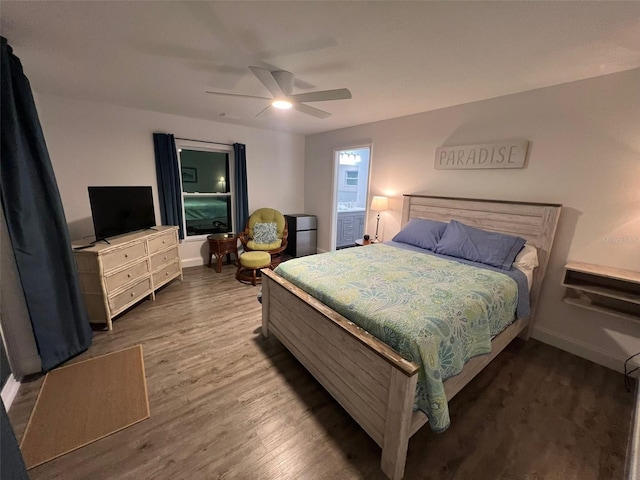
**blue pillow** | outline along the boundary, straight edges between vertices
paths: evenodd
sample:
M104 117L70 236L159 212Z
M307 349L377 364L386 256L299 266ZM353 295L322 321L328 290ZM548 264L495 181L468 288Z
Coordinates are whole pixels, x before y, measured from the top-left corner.
M435 252L493 266L506 270L510 269L517 255L524 245L526 241L519 237L487 231L471 227L457 221L451 220L435 248Z
M414 218L410 220L392 240L398 242L404 243L433 251L446 228L447 224L443 222L431 220Z

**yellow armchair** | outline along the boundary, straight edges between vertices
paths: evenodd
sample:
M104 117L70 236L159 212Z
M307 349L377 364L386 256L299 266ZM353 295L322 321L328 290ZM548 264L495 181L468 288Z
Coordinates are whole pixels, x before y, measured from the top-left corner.
M247 222L244 232L240 233L239 238L245 251L261 251L268 252L272 258L272 263L278 263L280 255L287 248L288 227L287 222L283 214L274 209L268 208L261 208L252 213ZM275 224L275 236L273 233L273 224Z

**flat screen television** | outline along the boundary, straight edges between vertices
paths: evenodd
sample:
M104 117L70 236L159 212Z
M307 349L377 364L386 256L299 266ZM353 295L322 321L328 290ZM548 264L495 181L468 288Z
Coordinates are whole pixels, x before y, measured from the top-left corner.
M152 188L148 186L90 186L88 189L96 241L123 234L156 226L152 194Z

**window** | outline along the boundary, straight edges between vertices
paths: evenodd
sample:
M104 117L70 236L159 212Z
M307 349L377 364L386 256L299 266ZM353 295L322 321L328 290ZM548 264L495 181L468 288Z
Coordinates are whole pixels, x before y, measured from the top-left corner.
M181 147L179 151L185 231L187 237L216 233L225 233L233 231L232 219L233 205L233 198L230 163L229 159L230 155L228 151L218 151Z
M346 172L345 185L348 186L357 186L358 184L358 173L360 173L356 170L347 170Z

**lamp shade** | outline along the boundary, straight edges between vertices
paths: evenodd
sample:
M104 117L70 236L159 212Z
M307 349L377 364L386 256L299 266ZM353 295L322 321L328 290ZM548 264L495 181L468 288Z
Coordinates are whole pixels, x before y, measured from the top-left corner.
M374 196L372 200L371 206L371 210L376 211L384 211L389 209L388 202L388 197L382 196Z

